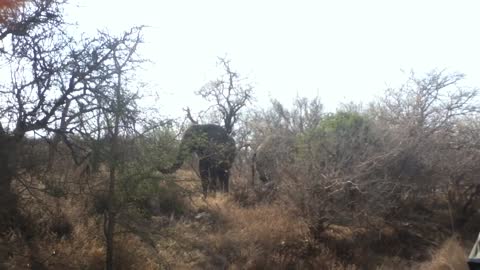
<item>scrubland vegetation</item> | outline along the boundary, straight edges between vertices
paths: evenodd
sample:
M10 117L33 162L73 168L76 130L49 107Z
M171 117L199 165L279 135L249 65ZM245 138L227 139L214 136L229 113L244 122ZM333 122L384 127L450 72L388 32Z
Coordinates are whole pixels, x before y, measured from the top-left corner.
M255 92L231 67L228 59L219 59L226 73L205 86L197 93L213 104L210 110L194 116L188 107L185 111L187 121L160 118L141 106L141 91L135 92L134 71L143 61L135 52L142 43L141 26L116 36L102 32L90 38L77 39L68 35L61 13L62 4L56 1L26 1L20 12L9 6L2 13L0 60L11 77L2 79L0 90L0 269L351 269L467 269L466 254L479 232L480 174L480 131L478 89L463 85L463 75L436 70L426 74L412 74L402 87L386 90L384 96L367 105L344 104L334 113L323 111L321 97L310 99L298 97L291 106L273 100L270 107L260 108L250 105ZM236 139L237 153L231 172L229 193L210 193L204 199L195 155L174 174L161 174L157 168L174 163L182 132L191 124L215 123L224 127Z

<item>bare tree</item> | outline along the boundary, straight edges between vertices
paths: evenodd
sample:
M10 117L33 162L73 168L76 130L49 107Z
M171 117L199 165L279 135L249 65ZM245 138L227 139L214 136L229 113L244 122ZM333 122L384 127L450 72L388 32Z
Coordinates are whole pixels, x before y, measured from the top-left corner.
M1 223L12 218L16 208L16 199L10 188L17 169L15 154L20 143L27 133L36 131L64 134L72 132L82 119L81 117L97 109L97 103L92 102L95 98L94 92L108 84L113 72L108 70L108 62L112 60L114 49L110 40L100 37L75 39L68 35L60 12L62 1L26 1L19 16L5 22L6 28L0 28L2 43L0 58L2 65L0 72L10 74L9 80L3 81L0 88L0 202L3 206L0 213Z
M19 143L27 132L47 128L55 119L56 113L70 96L76 94L76 87L81 79L78 75L70 73L72 81L71 85L65 85L61 91L58 83L60 66L65 66L60 60L66 54L54 56L56 52L66 49L67 45L61 38L52 44L47 43L58 31L62 24L62 17L49 15L50 13L54 14L58 7L55 1L45 1L45 3L36 2L28 3L14 16L8 16L1 21L0 39L2 43L0 50L0 61L4 64L1 71L4 75L10 73L10 82L4 80L0 86L0 140L0 202L3 206L0 215L0 224L5 225L7 220L15 216L16 200L10 189L11 183L16 170L15 155ZM73 69L66 69L62 75L66 76Z
M129 92L125 87L127 86L125 75L135 62L134 55L137 49L137 45L141 42L140 29L136 29L115 40L113 46L114 50L112 55L114 64L113 68L114 76L116 80L113 84L113 94L111 101L110 114L103 106L102 110L106 120L108 136L111 138L110 149L109 178L108 199L108 208L106 214L106 229L105 231L107 243L106 266L107 270L113 269L113 239L115 227L115 221L116 211L114 203L115 201L115 184L117 180L117 169L120 164L119 149L119 137L121 131L125 132L129 128L134 127L136 111L134 103L138 96Z
M253 123L250 128L262 136L268 135L273 132L278 132L280 131L295 134L302 134L317 127L321 121L324 114L323 109L323 104L318 96L312 99L297 96L294 100L292 108L290 109L277 100L271 100L271 108L264 110L253 112L251 118Z
M412 72L407 82L398 89L387 89L385 96L380 102L377 110L379 119L388 122L389 125L406 127L409 133L421 133L425 135L430 135L441 129L446 130L451 130L455 121L460 117L467 116L478 112L478 107L475 100L478 95L478 89L474 88L461 87L459 84L465 75L456 73L450 74L446 74L442 71L434 70L422 77L418 77Z
M372 156L358 167L357 171L363 171L364 176L370 177L370 191L376 190L380 194L389 194L389 203L397 202L400 197L412 199L429 196L439 191L447 193L450 204L459 210L457 217L468 216L471 211L472 200L477 200L480 194L475 180L478 174L475 164L479 157L474 137L466 135L472 134L479 111L478 94L478 89L462 86L461 81L465 77L461 74L447 74L443 71L434 70L422 76L417 76L413 73L404 85L397 89L388 89L383 99L373 107L372 115L378 124L385 132L384 143L387 148ZM379 197L380 201L385 204L386 200ZM458 220L451 223L459 224ZM377 201L374 205L382 204Z
M132 73L138 65L142 62L136 52L138 45L142 42L141 31L142 27L135 27L119 36L114 36L107 33L101 33L99 39L106 43L111 50L110 58L104 62L103 69L97 73L106 83L94 85L90 90L93 97L91 101L94 105L95 110L82 114L77 130L82 136L84 140L93 141L103 139L106 145L104 154L109 172L109 176L106 182L107 207L104 213L104 232L106 240L106 269L113 269L114 239L116 220L119 209L116 200L116 185L120 168L126 159L122 155L122 147L120 140L126 141L128 134L136 133L136 125L139 113L136 102L139 97L137 93L128 89L133 78Z
M253 98L253 88L251 85L243 83L243 78L231 68L230 61L225 58L219 58L219 65L221 65L225 73L219 78L206 84L196 93L208 101L214 103L212 107L216 108L215 112L219 114L219 118L227 132L230 134L234 131L235 124L239 121L241 114L241 109L245 107ZM186 108L187 116L191 122L195 123L199 122L193 118L189 108Z

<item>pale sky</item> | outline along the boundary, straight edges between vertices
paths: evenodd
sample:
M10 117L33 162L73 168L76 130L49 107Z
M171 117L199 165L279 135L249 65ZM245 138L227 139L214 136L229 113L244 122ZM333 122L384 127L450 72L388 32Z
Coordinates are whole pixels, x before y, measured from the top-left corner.
M78 0L79 6L71 11L83 31L93 31L98 28L119 31L138 25L149 25L144 34L145 44L140 50L142 55L153 62L146 70L138 72L138 77L149 83L149 89L158 90L161 96L157 103L164 115L183 116L182 108L189 106L200 110L199 98L192 94L207 82L216 78L219 71L216 66L217 57L226 55L232 62L232 67L251 82L256 88L257 106L267 107L270 98L275 98L289 106L296 95L311 97L319 95L328 110L333 110L341 102L368 102L389 86L395 86L405 80L402 70L408 72L412 69L420 73L435 68L466 73L469 86L480 86L480 1L418 1L360 1L356 0L346 1L287 1L245 0L239 1L217 0L173 0L169 1L155 0Z

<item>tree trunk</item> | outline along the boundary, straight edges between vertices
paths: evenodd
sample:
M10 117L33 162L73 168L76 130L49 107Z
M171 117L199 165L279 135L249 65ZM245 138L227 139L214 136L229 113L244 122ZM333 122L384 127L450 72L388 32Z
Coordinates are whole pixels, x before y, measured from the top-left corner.
M4 134L0 134L0 232L2 232L6 229L15 225L15 219L17 216L17 198L11 189L11 185L15 171L15 156L19 141L15 137Z
M115 188L117 168L119 164L119 147L118 140L120 129L120 120L122 112L122 100L123 98L121 90L122 82L122 71L115 54L113 56L117 73L117 85L115 88L114 106L113 125L107 123L110 136L111 134L110 151L110 172L109 185L108 200L109 200L107 212L108 220L106 235L107 246L106 263L106 270L114 270L114 263L113 259L114 251L114 234L116 214L115 195Z
M55 160L56 155L58 146L61 140L61 136L59 133L55 133L52 141L49 147L47 171L49 172L53 169L53 165ZM60 132L65 132L68 124L67 119L69 109L71 102L71 100L67 100L64 107L62 111L62 114L60 122L60 129L59 127Z
M113 256L114 246L114 235L116 216L115 193L115 188L117 169L119 159L118 152L118 145L119 123L119 114L117 108L113 130L112 137L110 144L110 162L108 194L108 206L106 216L107 220L105 236L106 235L107 252L106 257L106 270L113 270L114 268Z
M106 259L106 270L113 270L113 249L114 241L113 243L115 225L115 221L116 213L114 204L115 202L115 189L116 173L116 169L114 165L110 169L109 189L108 196L108 207L106 216L107 220L106 231L105 233L106 237L107 250Z
M58 145L59 144L61 140L60 136L61 135L55 134L52 141L49 146L48 152L48 156L47 171L50 172L52 171L56 156Z

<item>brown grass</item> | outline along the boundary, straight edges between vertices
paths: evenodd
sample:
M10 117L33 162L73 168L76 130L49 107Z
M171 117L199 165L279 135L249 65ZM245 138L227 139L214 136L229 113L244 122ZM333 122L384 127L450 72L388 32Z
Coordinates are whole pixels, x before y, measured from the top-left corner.
M456 238L452 237L445 241L440 248L434 251L432 255L432 259L430 261L423 263L419 265L418 269L427 270L468 270L466 252L459 241Z
M432 252L432 259L413 268L412 262L403 257L390 254L376 254L374 249L396 249L396 241L403 241L395 229L381 222L377 222L377 229L344 225L332 225L324 233L324 239L313 239L310 233L308 221L294 207L278 201L260 201L255 199L250 203L243 203L236 194L209 196L205 201L198 191L187 201L187 210L180 216L157 216L145 221L150 226L144 227L152 242L145 241L140 234L127 231L119 225L116 236L115 257L116 269L300 269L354 270L361 269L393 270L408 269L467 269L465 252L459 242L453 238L446 241L439 249ZM36 194L42 198L42 204L31 200L23 201L26 215L30 217L35 228L35 236L27 244L20 232L12 232L8 237L0 238L0 260L7 251L8 246L10 254L5 267L9 269L30 269L32 255L48 269L104 269L105 251L101 216L92 215L86 205L91 204L89 196L74 196L67 198L57 198ZM182 180L181 185L188 190L199 191L200 182L190 171L181 171L178 176ZM51 231L51 226L64 221L73 226L69 235L60 237ZM247 195L253 191L245 189Z
M30 207L25 207L24 214L29 217L31 223L27 231L33 231L33 237L27 241L23 232L13 231L6 237L0 238L0 243L4 241L9 248L9 255L4 265L8 269L30 269L33 263L37 263L48 269L86 269L97 270L104 269L105 263L105 247L102 226L101 217L88 215L84 204L86 197L79 197L67 199L53 198L36 194L43 204L31 202ZM124 234L120 233L116 235L115 252L115 269L159 269L159 263L154 252L133 234ZM60 237L52 231L52 226L58 222L66 222L72 226L71 232L67 235ZM60 215L62 219L51 218ZM119 225L118 232L123 229Z
M220 268L237 269L356 269L352 266L345 266L336 260L334 255L326 249L315 246L309 234L308 225L303 218L288 206L277 203L261 204L250 207L242 207L229 196L218 196L198 203L198 208L211 214L214 220L216 229L206 236L206 241L209 245L215 259L215 266Z
M303 260L311 243L306 223L290 209L275 204L267 205L259 205L247 208L242 207L229 196L217 194L216 198L211 196L204 201L200 196L193 198L192 204L193 218L180 220L165 230L158 244L159 255L171 269L284 269Z
M225 223L223 229L225 233L233 239L244 242L253 243L261 243L264 247L275 248L290 242L303 241L308 241L308 228L302 217L296 216L292 210L284 206L278 204L264 205L259 205L248 208L244 208L235 203L225 196L217 196L217 198L209 199L209 209L222 217Z

